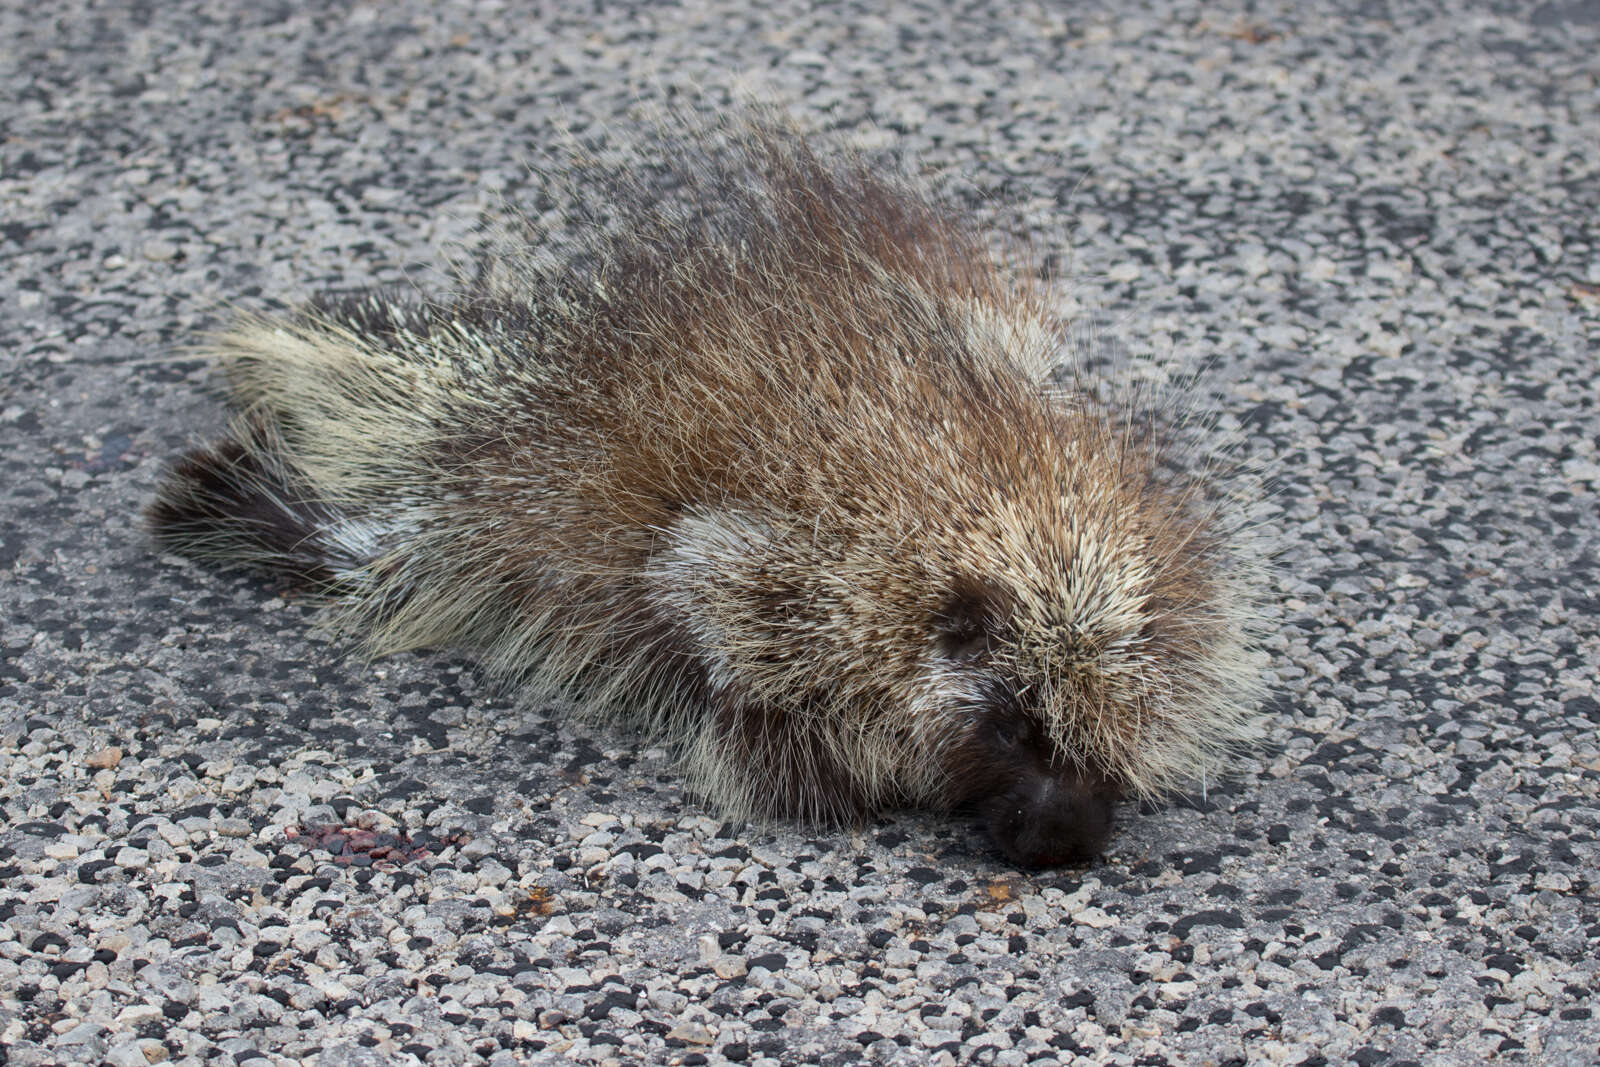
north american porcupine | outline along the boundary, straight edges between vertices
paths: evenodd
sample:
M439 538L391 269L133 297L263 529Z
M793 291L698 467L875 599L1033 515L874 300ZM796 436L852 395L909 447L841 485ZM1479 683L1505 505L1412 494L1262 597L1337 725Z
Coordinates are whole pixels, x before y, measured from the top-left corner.
M1174 435L1162 409L1096 388L1073 369L1064 329L1039 286L1012 281L970 229L895 176L847 154L826 158L782 120L761 116L688 132L652 183L579 163L593 211L577 251L553 260L532 239L487 262L459 294L441 302L376 294L320 298L292 317L250 320L214 341L239 412L221 440L176 462L148 515L159 542L183 554L286 573L328 595L333 622L375 654L424 646L464 646L529 696L573 695L597 717L629 719L676 743L693 783L727 814L841 823L895 806L976 809L1007 856L1036 866L1092 856L1106 841L1114 802L1200 781L1258 728L1251 551L1218 464Z

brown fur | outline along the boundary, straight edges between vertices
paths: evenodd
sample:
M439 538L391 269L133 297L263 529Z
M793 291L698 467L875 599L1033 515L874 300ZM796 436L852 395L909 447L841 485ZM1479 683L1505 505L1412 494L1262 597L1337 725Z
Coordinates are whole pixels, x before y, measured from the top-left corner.
M1114 796L1154 794L1198 778L1252 733L1257 674L1249 580L1254 564L1213 463L1170 442L1161 411L1103 399L1071 374L1064 331L1038 289L1011 281L968 230L900 182L849 156L827 161L781 121L758 119L686 136L669 205L626 177L602 174L610 219L567 261L549 264L532 244L497 260L453 303L327 299L294 320L248 322L216 342L242 416L226 442L177 466L152 514L158 536L183 552L282 566L329 589L335 621L376 653L428 645L467 646L533 696L575 692L595 715L629 717L677 742L694 782L730 814L841 822L890 805L980 806L1003 849L1022 862L1054 862L1098 849ZM250 533L249 511L302 515L306 532L294 549ZM322 572L295 557L309 545L328 556ZM252 463L274 477L240 480Z

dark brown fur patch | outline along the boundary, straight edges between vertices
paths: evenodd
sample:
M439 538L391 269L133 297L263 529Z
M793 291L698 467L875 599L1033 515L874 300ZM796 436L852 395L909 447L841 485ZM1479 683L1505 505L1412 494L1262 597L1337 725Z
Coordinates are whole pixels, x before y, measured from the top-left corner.
M331 518L328 511L309 498L293 477L259 450L252 449L233 436L185 454L171 466L159 495L146 511L146 523L162 547L283 575L301 584L326 588L335 584L327 547L319 537L319 525Z

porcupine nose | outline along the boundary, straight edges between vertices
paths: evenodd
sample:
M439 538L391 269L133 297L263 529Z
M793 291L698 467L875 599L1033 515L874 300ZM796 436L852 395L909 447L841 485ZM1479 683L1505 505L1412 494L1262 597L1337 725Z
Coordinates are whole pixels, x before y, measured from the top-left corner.
M1102 851L1112 830L1115 793L1101 781L1071 776L1026 780L988 805L988 828L993 841L1012 861L1031 868L1090 861Z

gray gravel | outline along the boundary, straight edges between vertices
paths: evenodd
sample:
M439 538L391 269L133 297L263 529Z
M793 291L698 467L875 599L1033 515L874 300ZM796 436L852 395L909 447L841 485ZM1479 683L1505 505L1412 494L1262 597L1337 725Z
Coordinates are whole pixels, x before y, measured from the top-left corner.
M0 755L0 1042L10 1063L855 1063L1596 1063L1600 829L1596 493L1600 488L1600 6L1589 0L1530 5L1240 2L911 9L863 2L765 10L724 0L562 15L568 5L220 3L5 3L0 16ZM134 523L165 459L223 418L205 368L180 348L237 306L272 307L327 287L440 282L440 264L509 198L535 196L526 163L562 124L588 132L629 123L630 101L671 96L716 109L732 88L775 95L810 125L902 148L943 188L1052 259L1074 279L1069 300L1112 347L1208 362L1218 407L1272 465L1271 529L1285 544L1274 604L1272 743L1209 796L1129 815L1102 865L1037 874L1008 869L970 825L898 815L852 835L723 826L681 789L667 755L539 708L517 710L447 655L354 662L312 629L314 608L276 588L153 556Z

